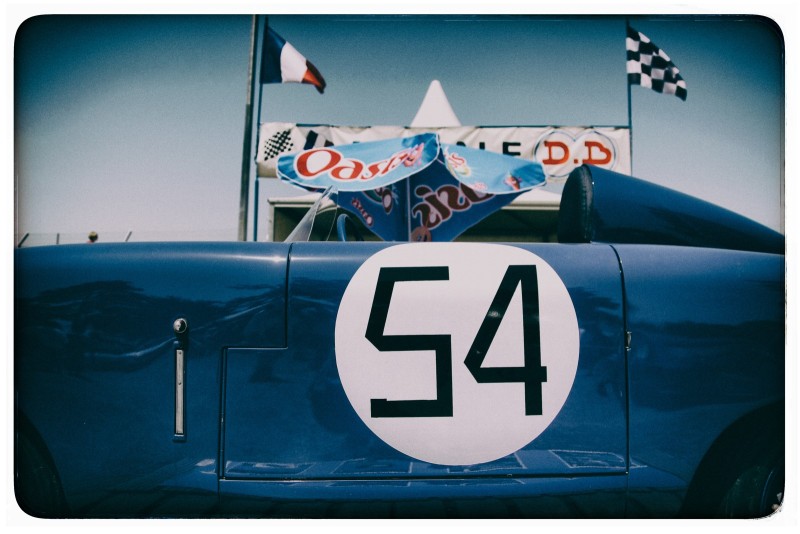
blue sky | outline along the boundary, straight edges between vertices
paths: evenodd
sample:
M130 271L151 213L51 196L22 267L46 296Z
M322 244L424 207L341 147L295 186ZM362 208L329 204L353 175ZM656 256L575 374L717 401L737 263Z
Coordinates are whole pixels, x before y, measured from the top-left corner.
M130 230L140 237L234 239L236 235L250 27L250 16L43 16L27 20L17 31L15 46L14 109L15 172L17 189L16 234L71 234L82 239L90 229L121 239ZM262 120L351 125L410 123L432 78L440 80L456 114L464 125L627 125L624 17L506 16L348 16L271 15L269 24L318 67L329 83L324 96L305 84L265 85L262 94ZM633 174L708 200L781 230L783 65L781 36L765 19L698 16L657 17L631 17L630 22L669 54L689 85L687 101L632 86Z

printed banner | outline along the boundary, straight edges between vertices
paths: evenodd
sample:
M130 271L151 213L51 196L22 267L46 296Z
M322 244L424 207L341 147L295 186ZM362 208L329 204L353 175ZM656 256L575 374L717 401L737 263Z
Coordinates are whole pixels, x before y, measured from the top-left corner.
M299 125L292 123L264 123L260 126L258 151L256 159L259 177L277 177L277 160L280 155L291 154L312 148L414 136L427 132L438 133L441 142L512 156L541 164L549 183L563 183L574 168L586 163L624 174L631 174L629 129L620 127L478 127L470 126L439 128L414 128L398 126L378 126L362 127L315 125Z
M311 148L300 153L280 156L278 163L278 174L281 179L307 189L332 189L336 192L338 205L350 212L382 239L393 241L449 241L485 217L509 203L519 194L546 183L541 164L478 149L440 143L437 134L425 133L411 137L330 147Z
M469 228L512 201L523 191L504 194L494 194L475 190L453 178L449 173L438 172L433 165L429 170L414 176L410 180L410 199L409 203L410 235L407 240L415 242L449 242Z
M408 241L409 229L407 208L408 204L407 196L408 192L408 185L404 181L392 184L387 187L382 187L375 190L359 192L349 192L345 191L337 193L336 200L337 205L350 213L358 219L371 231L385 241Z
M411 137L392 139L377 142L353 144L340 147L324 147L307 150L295 155L285 155L279 158L278 173L281 178L303 188L324 190L330 187L337 191L360 191L371 190L387 186L421 171L435 161L439 153L439 141L435 134L425 133Z
M435 163L405 181L372 191L356 192L342 192L338 194L337 204L359 219L367 228L386 241L451 241L470 227L511 202L520 194L532 187L522 190L503 184L511 192L503 194L494 194L474 189L459 181L445 171L443 158L439 158Z

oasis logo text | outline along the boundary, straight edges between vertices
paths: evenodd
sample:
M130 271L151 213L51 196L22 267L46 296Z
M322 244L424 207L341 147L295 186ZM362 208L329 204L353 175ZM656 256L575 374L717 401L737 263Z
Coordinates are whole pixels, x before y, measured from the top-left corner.
M415 146L397 152L388 158L373 162L366 163L354 158L346 158L339 152L332 148L320 148L301 153L295 160L295 169L299 177L308 180L327 172L333 179L343 181L360 180L365 181L386 175L401 165L411 167L417 162L424 148L424 142Z

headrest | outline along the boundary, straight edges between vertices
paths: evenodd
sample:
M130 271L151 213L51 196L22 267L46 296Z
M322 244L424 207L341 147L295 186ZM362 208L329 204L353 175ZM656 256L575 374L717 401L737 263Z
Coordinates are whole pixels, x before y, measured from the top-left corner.
M593 181L589 167L581 166L571 172L563 188L559 212L557 233L559 243L587 243L591 241L593 234L591 215L593 195Z

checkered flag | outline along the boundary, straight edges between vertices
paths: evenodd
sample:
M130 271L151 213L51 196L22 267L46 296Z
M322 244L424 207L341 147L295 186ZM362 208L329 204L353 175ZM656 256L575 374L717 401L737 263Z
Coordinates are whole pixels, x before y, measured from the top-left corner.
M282 131L277 132L266 141L263 148L264 152L264 160L269 160L281 154L291 151L294 145L291 139L291 129L287 129Z
M636 84L653 90L662 93L675 95L685 101L687 96L687 88L686 83L679 74L679 70L672 62L667 54L653 43L643 34L628 26L626 43L628 84Z

